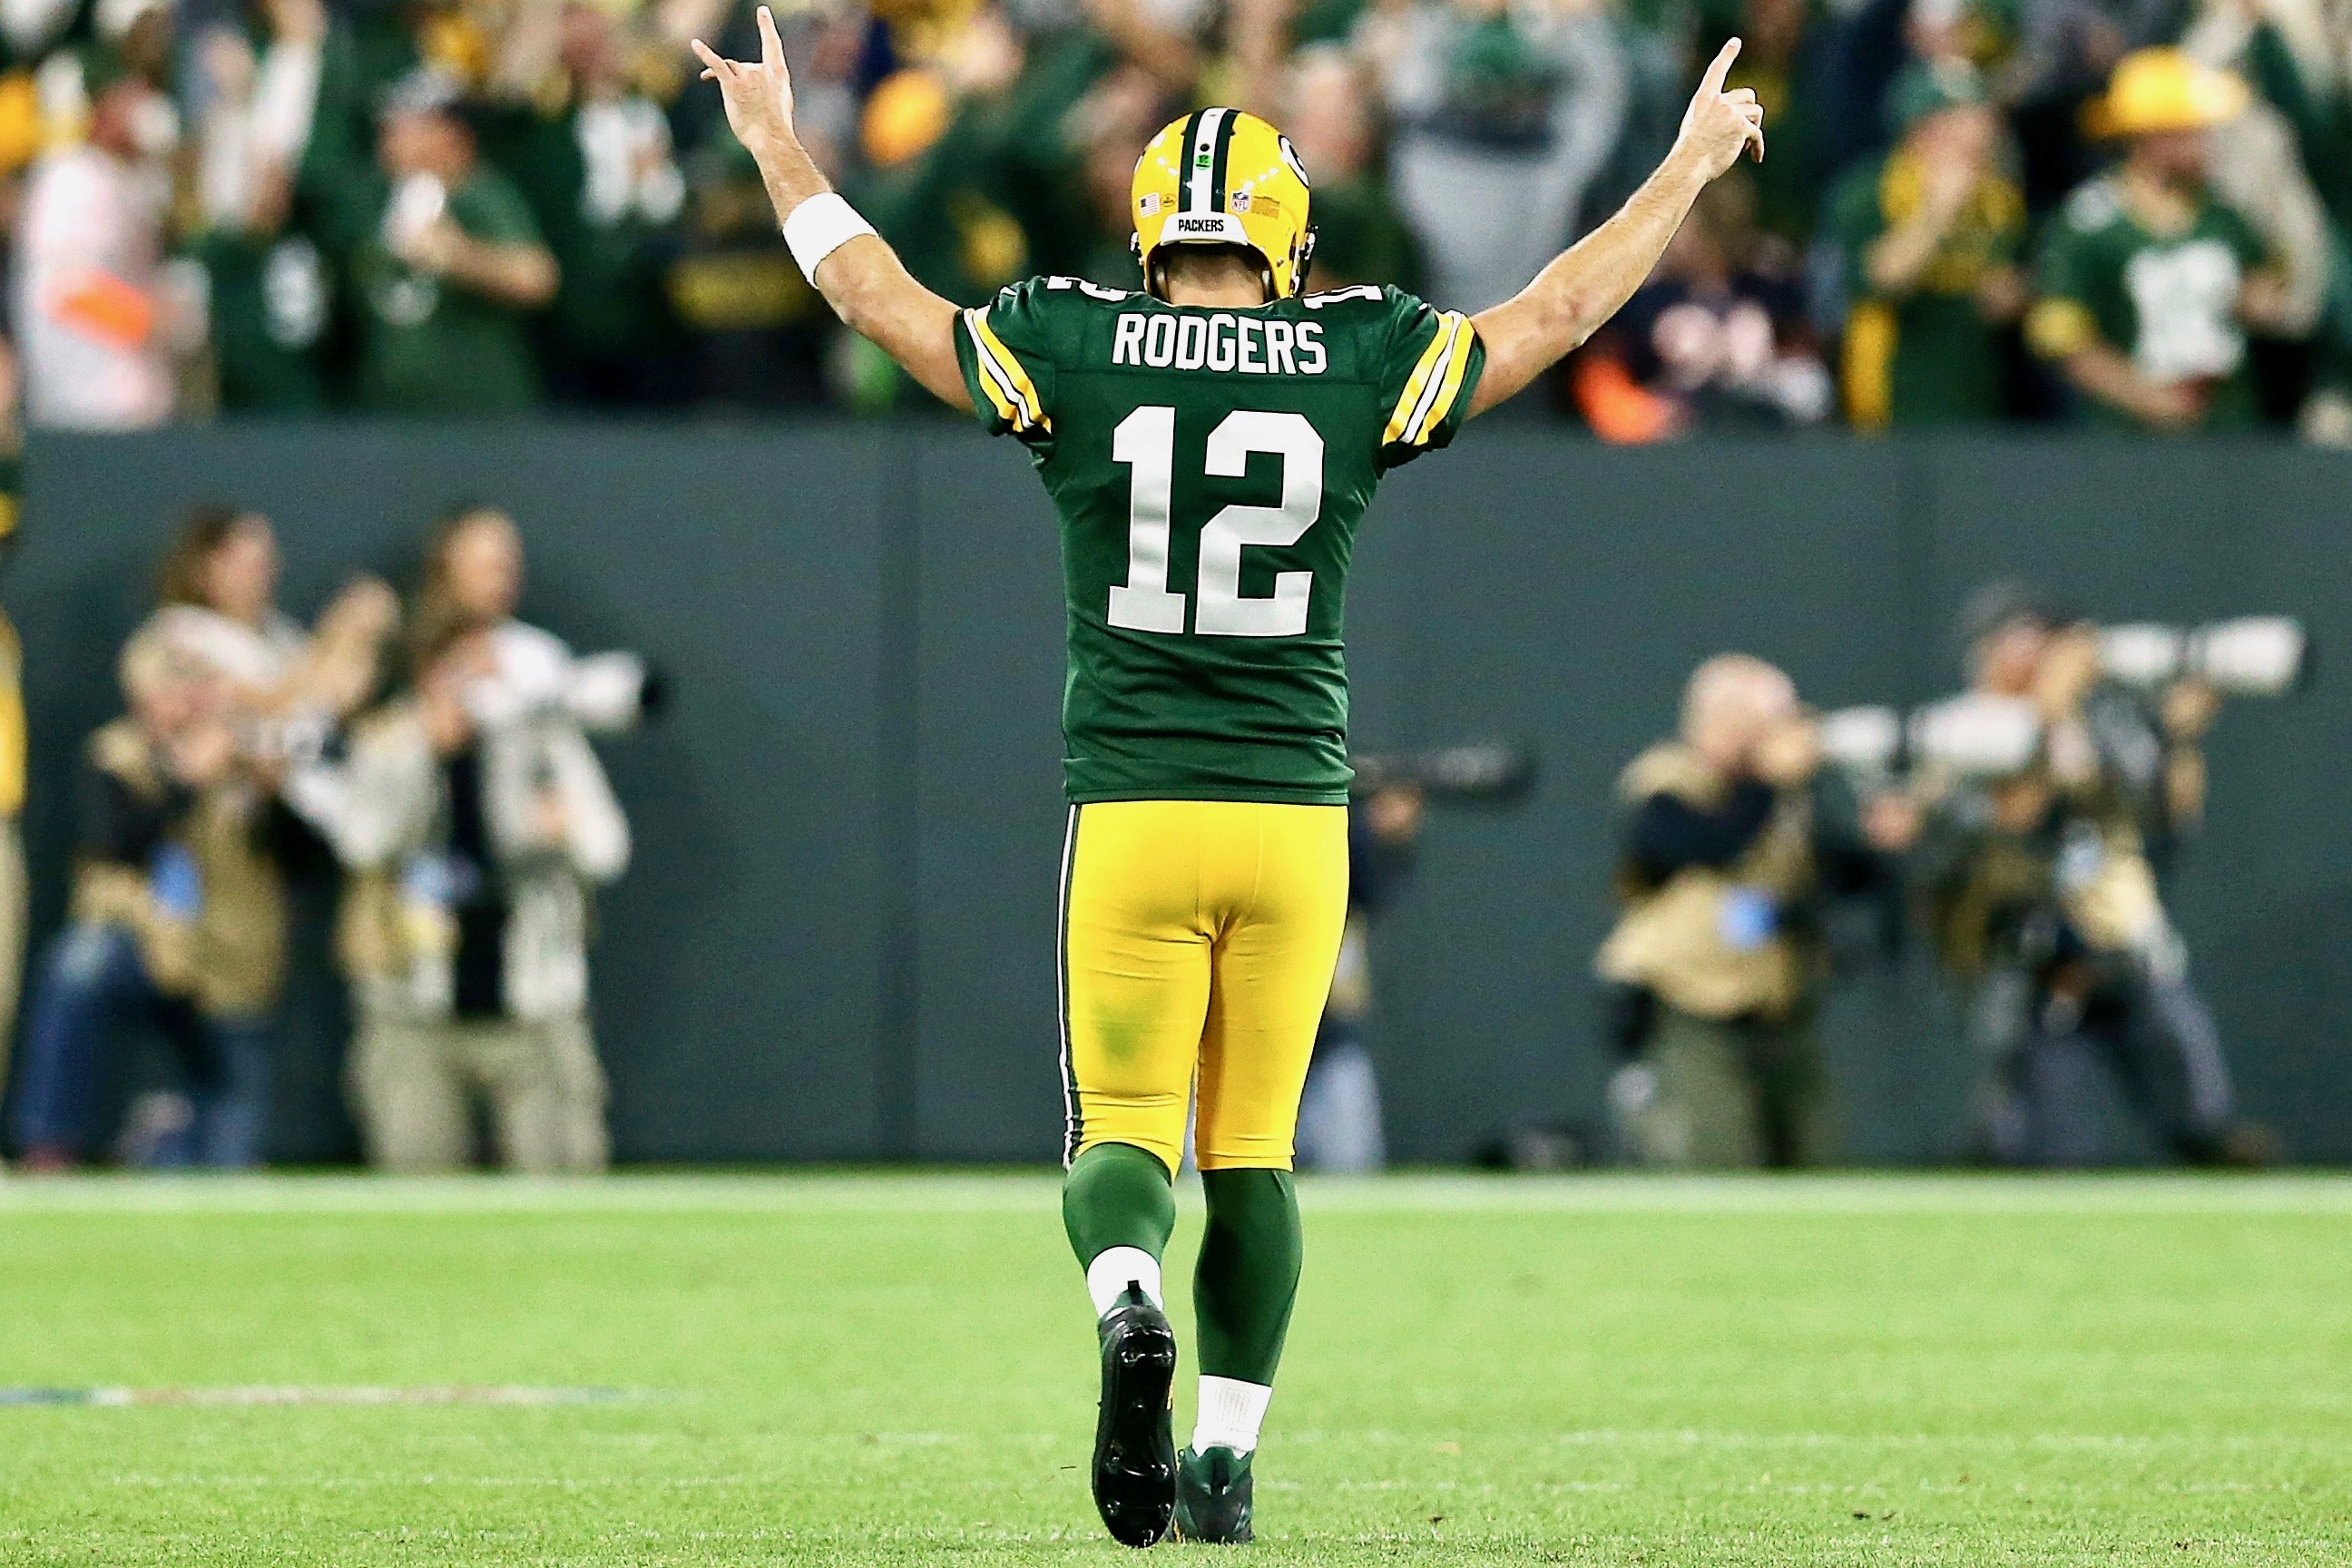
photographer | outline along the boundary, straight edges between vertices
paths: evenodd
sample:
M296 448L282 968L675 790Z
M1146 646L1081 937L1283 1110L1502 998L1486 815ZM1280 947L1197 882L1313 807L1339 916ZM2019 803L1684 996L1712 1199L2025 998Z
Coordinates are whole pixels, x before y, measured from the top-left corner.
M274 1014L283 973L286 917L278 857L293 824L274 795L269 768L244 750L234 694L212 668L152 630L132 639L120 660L129 714L91 736L79 782L77 860L69 925L51 943L36 973L16 1110L16 1131L27 1169L63 1170L88 1155L109 1058L125 1024L152 1022L181 1057L190 1091L152 1099L155 1113L128 1139L132 1163L240 1167L259 1163L268 1110Z
M474 509L450 516L435 533L414 621L415 689L358 726L346 764L310 789L351 878L339 934L359 1024L348 1086L374 1164L404 1172L458 1168L470 1158L470 1098L488 1100L503 1161L527 1172L595 1172L608 1163L604 1081L586 1012L590 889L620 875L629 855L628 827L566 692L572 656L555 637L512 619L521 584L521 545L511 521L496 510Z
M1967 770L1928 763L1922 779L1929 813L1922 876L1942 968L1962 990L1982 1074L1969 1132L1979 1152L1998 1164L2047 1165L2092 1163L2103 1154L2085 1083L2090 1059L2104 1057L2135 1108L2174 1156L2189 1163L2249 1163L2264 1157L2263 1134L2235 1123L2230 1078L2211 1017L2188 979L2186 952L2163 907L2158 873L2204 812L2206 774L2200 743L2219 706L2214 688L2192 673L2146 697L2103 675L2100 634L2017 584L1980 589L1962 614L1972 679L1969 696L1942 706L1955 719L2014 711L2025 744L2012 762Z
M1373 1001L1368 937L1370 922L1388 906L1411 874L1423 816L1424 792L1417 784L1403 781L1378 784L1351 805L1349 825L1349 882L1347 921L1329 997L1323 1013L1302 1098L1297 1138L1298 1163L1302 1169L1350 1175L1376 1172L1387 1163L1377 1070L1362 1037Z
M1626 770L1619 786L1624 805L1617 888L1622 913L1595 963L1609 989L1615 1042L1631 1060L1612 1082L1610 1096L1627 1152L1641 1164L1689 1167L1818 1166L1834 1162L1839 1147L1833 1097L1812 1024L1830 964L1821 922L1828 898L1889 881L1887 854L1902 851L1916 830L1916 815L1896 796L1862 804L1835 771L1822 769L1819 730L1785 673L1748 655L1722 655L1698 667L1685 691L1680 738L1651 747Z
M352 580L321 613L315 632L308 632L278 605L279 558L275 530L267 516L225 505L201 504L188 510L158 574L157 608L142 629L220 679L249 751L268 758L299 759L314 753L375 690L384 646L398 625L398 600L383 583L364 575Z

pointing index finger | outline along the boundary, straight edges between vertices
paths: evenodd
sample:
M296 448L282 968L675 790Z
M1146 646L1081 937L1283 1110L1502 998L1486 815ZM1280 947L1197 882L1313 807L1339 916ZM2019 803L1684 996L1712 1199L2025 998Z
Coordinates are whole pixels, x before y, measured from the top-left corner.
M1720 92L1728 69L1740 52L1742 41L1738 37L1733 37L1727 40L1703 74L1701 90L1705 92Z

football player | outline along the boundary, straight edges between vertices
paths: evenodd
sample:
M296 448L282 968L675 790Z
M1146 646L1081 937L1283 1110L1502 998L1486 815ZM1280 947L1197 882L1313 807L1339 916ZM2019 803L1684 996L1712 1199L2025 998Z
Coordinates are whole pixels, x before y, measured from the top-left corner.
M758 163L794 258L836 312L931 392L1025 443L1060 517L1066 600L1066 784L1070 805L1061 874L1060 993L1066 1136L1065 1222L1098 1315L1101 1390L1092 1479L1098 1511L1116 1540L1141 1548L1169 1534L1217 1542L1251 1538L1251 1467L1300 1275L1302 1240L1290 1173L1299 1095L1340 942L1346 910L1347 695L1341 639L1343 594L1355 529L1386 470L1451 441L1465 419L1510 398L1608 320L1647 275L1704 185L1764 141L1755 95L1722 88L1737 39L1708 66L1670 154L1624 207L1506 302L1470 319L1389 289L1304 291L1313 248L1308 181L1286 139L1255 115L1209 107L1160 131L1134 168L1131 206L1145 290L1124 292L1066 278L1034 278L963 310L922 287L818 171L794 134L792 83L771 15L760 8L761 59L739 63L696 43L735 132ZM1164 1310L1160 1266L1190 1107L1208 1214L1194 1284L1201 1393L1192 1444L1176 1452L1169 1415L1177 1346Z

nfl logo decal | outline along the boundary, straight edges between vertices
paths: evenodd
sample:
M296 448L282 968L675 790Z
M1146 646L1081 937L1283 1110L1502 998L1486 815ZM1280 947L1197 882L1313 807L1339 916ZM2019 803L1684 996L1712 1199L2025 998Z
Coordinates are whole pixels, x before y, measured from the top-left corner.
M1247 190L1234 192L1230 199L1230 209L1236 214L1245 214L1250 211L1252 199L1251 195Z

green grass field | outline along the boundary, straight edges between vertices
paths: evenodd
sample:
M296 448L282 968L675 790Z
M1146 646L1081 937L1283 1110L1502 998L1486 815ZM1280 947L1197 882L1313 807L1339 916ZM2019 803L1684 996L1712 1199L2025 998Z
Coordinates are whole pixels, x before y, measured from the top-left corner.
M1099 1538L1085 1488L1093 1385L1088 1316L1045 1175L626 1178L588 1186L307 1179L217 1183L0 1182L0 1384L137 1389L184 1402L0 1407L0 1563L1108 1563L1129 1555ZM1260 1563L2291 1564L2352 1562L2352 1181L1841 1178L1772 1183L1407 1178L1307 1188L1309 1271L1259 1467ZM622 1390L623 1400L554 1405L323 1403L341 1390L455 1386ZM225 1402L257 1385L311 1392L304 1404Z

